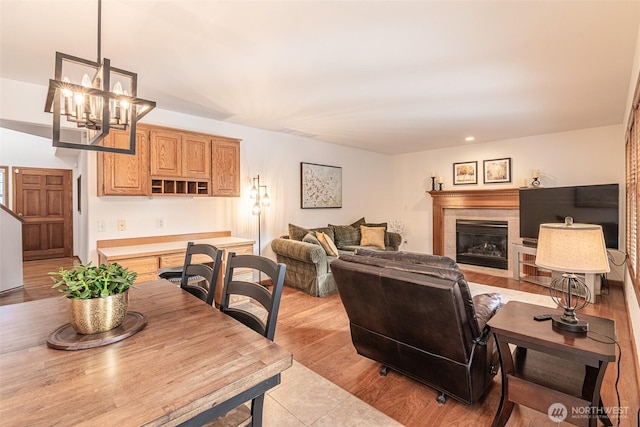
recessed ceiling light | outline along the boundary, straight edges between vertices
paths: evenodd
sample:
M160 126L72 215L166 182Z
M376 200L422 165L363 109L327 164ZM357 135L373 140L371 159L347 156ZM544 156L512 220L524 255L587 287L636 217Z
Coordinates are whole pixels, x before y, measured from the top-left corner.
M467 136L466 138L465 136L465 141L470 142L475 140L475 137L471 136Z

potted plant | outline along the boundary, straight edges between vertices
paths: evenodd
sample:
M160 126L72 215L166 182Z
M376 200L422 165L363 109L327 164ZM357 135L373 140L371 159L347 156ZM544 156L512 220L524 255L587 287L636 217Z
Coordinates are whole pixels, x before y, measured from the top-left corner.
M57 272L50 273L54 282L53 288L63 285L60 291L67 296L70 323L79 334L94 334L108 331L119 326L125 318L128 306L128 291L137 276L137 272L131 272L117 263L105 264L94 266L89 263L79 265L69 270L61 269Z

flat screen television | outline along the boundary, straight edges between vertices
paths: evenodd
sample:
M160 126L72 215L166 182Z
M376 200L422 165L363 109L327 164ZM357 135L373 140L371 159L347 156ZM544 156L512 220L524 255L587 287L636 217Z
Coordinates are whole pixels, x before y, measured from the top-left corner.
M605 184L601 185L522 189L519 191L520 237L533 243L537 241L540 223L563 223L566 216L573 217L575 223L584 223L597 224L602 226L607 248L618 249L619 221L619 184Z

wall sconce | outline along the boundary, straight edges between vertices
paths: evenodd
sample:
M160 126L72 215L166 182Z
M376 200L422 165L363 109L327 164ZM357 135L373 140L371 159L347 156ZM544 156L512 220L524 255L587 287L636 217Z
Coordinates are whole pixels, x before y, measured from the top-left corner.
M50 80L44 112L54 113L53 128L53 146L69 148L111 152L126 154L135 154L136 130L136 123L156 106L155 102L137 98L137 74L124 70L111 67L109 58L101 58L101 0L98 0L98 57L96 62L57 52L55 66L55 78ZM67 123L87 130L87 134L81 143L61 140L61 125L63 120ZM112 147L104 145L103 140L112 128L130 133L129 147Z
M261 216L262 208L270 206L271 204L270 198L267 192L267 185L260 185L260 176L258 175L253 178L253 186L250 192L250 197L255 200L252 210L252 214L258 216L258 253L261 254Z

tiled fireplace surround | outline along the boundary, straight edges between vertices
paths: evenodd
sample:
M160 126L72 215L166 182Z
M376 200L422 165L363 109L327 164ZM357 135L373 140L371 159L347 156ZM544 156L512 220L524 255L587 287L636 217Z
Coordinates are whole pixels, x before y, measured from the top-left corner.
M518 189L511 188L495 190L473 190L433 191L429 192L433 199L433 250L434 254L447 256L456 260L456 219L481 220L489 220L508 221L508 249L509 269L505 270L483 267L464 265L464 268L473 269L501 276L511 276L514 255L513 243L522 243L519 234L519 202Z

